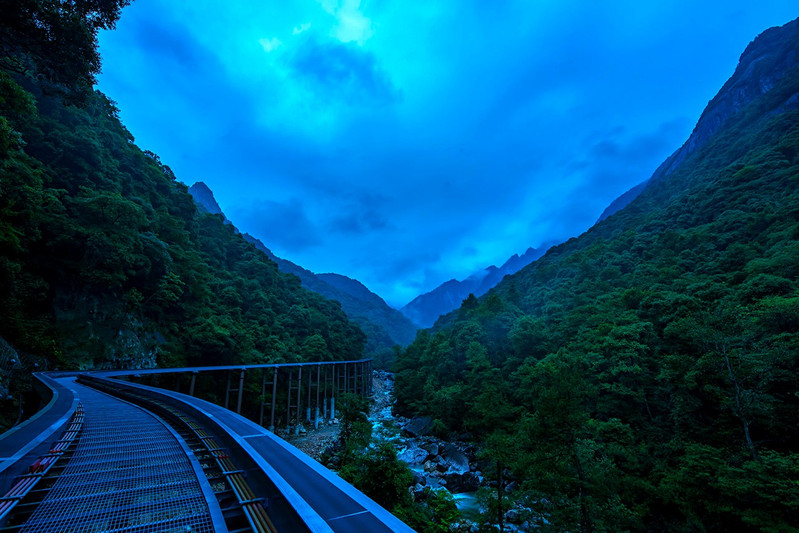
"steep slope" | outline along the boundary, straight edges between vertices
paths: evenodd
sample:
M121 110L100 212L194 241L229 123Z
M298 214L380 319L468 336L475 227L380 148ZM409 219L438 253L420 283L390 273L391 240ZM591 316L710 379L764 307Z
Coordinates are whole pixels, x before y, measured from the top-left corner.
M200 181L195 183L189 187L188 191L196 203L206 212L213 215L222 215L223 220L227 220L216 200L210 188L205 183Z
M10 11L0 18L0 29L20 37L10 48L6 39L0 40L0 224L0 335L18 351L42 356L49 368L131 367L358 358L363 354L364 333L345 316L339 305L301 287L295 277L286 275L217 216L199 213L186 189L156 155L139 149L120 121L114 103L98 92L90 92L91 80L100 63L80 64L76 53L96 58L94 35L99 27L111 27L123 2L107 2L99 7L32 2L22 14ZM47 38L61 38L55 52ZM59 52L56 61L47 54Z
M666 176L676 170L688 156L701 148L730 120L755 100L769 91L790 72L797 62L797 51L784 44L792 39L790 28L772 28L760 35L756 42L751 43L744 52L733 75L706 107L687 141L658 167L651 179L655 179ZM650 180L646 180L617 198L599 217L598 223L626 206L645 189ZM788 106L794 106L797 102L784 102Z
M403 307L400 311L414 323L423 328L431 327L440 316L457 309L470 294L480 297L502 280L506 275L513 274L542 256L555 243L551 242L542 245L538 248L530 248L522 255L515 254L510 258L499 268L493 265L462 280L449 280L433 290L417 297Z
M391 346L398 344L404 347L411 343L415 337L418 327L397 310L391 307L381 298L357 280L335 273L317 273L317 277L339 291L347 294L350 298L341 300L343 309L357 322L359 317L364 318L387 333L392 342ZM368 328L366 324L359 323L368 336ZM331 296L326 297L333 299L338 299Z
M348 317L360 326L367 335L366 352L375 355L388 356L385 352L395 345L407 346L413 339L418 328L398 311L390 307L377 295L355 280L336 274L316 274L289 261L276 256L259 240L246 233L244 238L251 242L273 260L281 271L295 275L299 278L303 286L328 298L339 302ZM346 283L342 282L342 278L350 281Z
M544 257L504 280L480 300L470 299L457 311L441 318L432 332L423 331L398 360L396 385L397 409L406 415L421 414L433 417L439 432L468 432L485 447L485 453L511 468L517 483L514 497L531 510L526 519L551 524L554 530L610 530L729 531L790 530L799 522L799 486L787 482L799 473L799 432L794 419L799 407L795 378L799 368L799 20L764 33L747 48L734 75L709 105L694 133L697 141L669 159L635 200L579 237L550 250Z
M394 345L407 346L413 339L418 328L398 311L390 307L377 295L368 290L364 285L357 281L338 274L316 274L276 255L258 239L244 232L243 237L276 263L280 271L297 276L304 287L340 304L349 318L361 327L366 334L366 353L377 357L377 364L390 364L393 360L393 349ZM221 215L223 220L228 221L215 199L212 191L203 182L197 182L189 188L189 192L200 208L211 214Z

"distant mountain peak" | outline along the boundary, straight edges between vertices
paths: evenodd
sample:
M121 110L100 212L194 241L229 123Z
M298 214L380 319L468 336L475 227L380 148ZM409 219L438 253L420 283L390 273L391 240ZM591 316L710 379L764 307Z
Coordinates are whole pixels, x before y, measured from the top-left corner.
M731 119L756 99L768 92L793 69L799 66L799 51L794 43L799 42L799 18L779 27L771 28L761 33L749 44L741 55L735 71L705 108L691 134L684 144L670 156L655 170L652 177L629 190L612 202L599 217L598 223L622 209L631 202L654 180L660 179L674 172L688 156L701 148ZM785 101L782 108L799 107L799 97L794 94Z
M474 273L461 281L451 279L429 292L419 296L403 307L400 311L413 322L422 327L431 327L440 316L460 307L461 303L471 294L479 297L487 292L501 281L507 275L515 273L545 254L550 247L557 243L548 242L543 244L538 248L528 248L523 255L514 254L500 267L492 265Z
M205 211L211 214L217 214L221 215L226 219L220 207L216 201L212 191L203 181L198 181L189 187L188 191L193 198L196 204Z

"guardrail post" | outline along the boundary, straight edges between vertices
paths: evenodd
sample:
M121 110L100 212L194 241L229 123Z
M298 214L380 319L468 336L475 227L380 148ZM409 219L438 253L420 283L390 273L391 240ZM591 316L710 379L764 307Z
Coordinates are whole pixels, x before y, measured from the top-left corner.
M242 369L240 372L239 385L238 392L237 411L236 409L237 414L241 414L242 403L243 395L243 389L246 369Z
M317 375L316 398L315 411L314 424L314 428L318 430L319 422L319 418L320 410L319 403L320 399L321 379L321 369L322 365L320 363L317 367Z
M192 371L191 374L191 378L189 394L190 396L194 396L196 382L196 378L198 373L197 371Z
M296 408L296 413L297 423L295 427L295 435L299 435L300 418L301 408L301 398L302 376L302 366L299 366L298 373L297 397L296 400L297 401Z
M291 398L293 373L293 369L289 366L289 373L287 395L287 404L286 425L286 429L290 432L291 427L290 423L291 417L290 419L291 411Z
M226 393L225 396L225 406L224 404L225 409L229 409L229 399L231 383L231 372L229 371L228 370L227 375Z
M273 373L273 383L271 405L271 414L270 425L269 430L274 432L275 426L274 427L275 417L276 396L278 373L278 368L274 366Z
M338 386L337 371L337 366L334 362L332 369L332 374L333 382L331 387L330 404L330 420L335 419L336 416L335 411L335 399L337 395Z
M324 392L322 407L323 407L323 419L327 419L328 387L328 366L325 366Z
M311 403L312 381L312 372L309 368L308 373L308 392L306 408L306 421L310 423L311 421Z
M263 428L264 416L264 412L266 396L266 387L267 383L266 378L267 369L263 367L262 372L262 386L260 400L260 404L259 423Z

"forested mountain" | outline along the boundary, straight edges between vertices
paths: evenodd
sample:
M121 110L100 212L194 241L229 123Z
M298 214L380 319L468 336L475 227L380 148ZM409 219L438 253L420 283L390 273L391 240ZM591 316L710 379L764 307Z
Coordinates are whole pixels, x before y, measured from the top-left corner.
M395 345L406 346L413 340L418 328L399 312L386 304L382 299L356 280L337 274L316 274L288 260L278 257L260 240L244 232L243 237L277 264L279 271L297 276L303 287L341 304L343 310L352 321L359 325L366 335L365 353L376 358L376 364L383 366L394 361L395 353L393 349ZM201 181L189 187L189 192L200 207L209 213L221 216L223 221L228 220L217 203L211 190Z
M458 310L439 320L434 331L422 331L397 363L397 409L405 415L430 415L439 434L459 433L483 445L485 458L506 466L517 483L511 495L543 529L562 531L795 531L799 522L799 396L796 377L799 373L799 20L761 34L744 52L734 75L708 106L689 143L671 157L630 204L504 281L482 298L469 298Z
M347 318L339 305L301 287L297 278L280 273L277 266L217 216L199 213L186 189L155 154L141 151L119 120L113 102L90 88L100 64L95 45L97 29L112 27L126 2L19 2L0 16L0 300L0 335L17 349L46 357L49 368L129 367L357 358L363 354L364 333Z
M446 282L429 292L417 297L406 305L400 310L403 314L416 324L425 328L431 327L440 316L457 309L470 294L481 296L500 282L507 275L515 273L540 257L555 243L547 242L536 248L530 248L522 255L515 254L500 267L492 265L460 281L453 279Z

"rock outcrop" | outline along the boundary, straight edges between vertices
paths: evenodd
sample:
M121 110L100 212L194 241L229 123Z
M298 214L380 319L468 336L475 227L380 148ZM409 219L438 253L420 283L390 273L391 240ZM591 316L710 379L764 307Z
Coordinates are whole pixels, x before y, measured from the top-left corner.
M658 167L650 179L629 190L618 198L603 212L598 221L603 220L626 206L640 194L650 182L664 177L675 171L688 156L701 148L730 120L738 117L740 111L769 91L792 70L799 68L799 18L781 27L770 28L762 33L752 41L742 54L735 72L707 105L688 140ZM780 112L790 108L799 108L799 92L785 95L777 109L765 111Z

